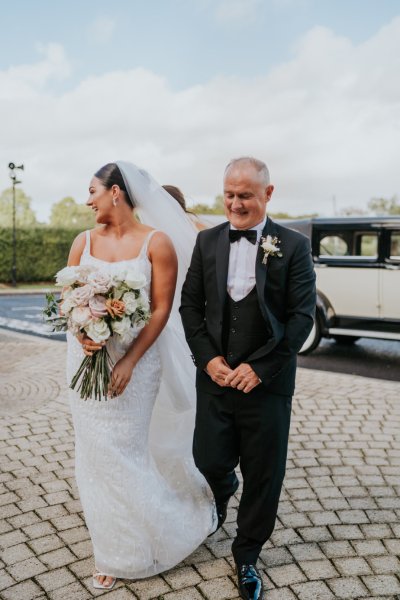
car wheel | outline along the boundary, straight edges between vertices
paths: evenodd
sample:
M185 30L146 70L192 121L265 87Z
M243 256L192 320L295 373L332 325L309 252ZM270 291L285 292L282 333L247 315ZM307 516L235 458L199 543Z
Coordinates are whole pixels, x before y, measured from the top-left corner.
M308 337L304 343L301 349L298 353L300 355L306 355L312 352L318 345L321 339L321 328L320 321L317 314L316 315L312 329Z
M333 338L336 342L337 343L341 345L349 346L353 344L358 340L361 338L354 336L341 335L339 336L332 336Z

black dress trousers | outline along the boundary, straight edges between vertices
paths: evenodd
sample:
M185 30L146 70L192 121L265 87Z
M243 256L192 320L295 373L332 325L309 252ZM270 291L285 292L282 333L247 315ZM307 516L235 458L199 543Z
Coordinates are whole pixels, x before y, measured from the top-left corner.
M239 463L243 478L243 489L238 512L238 525L237 536L233 543L232 549L236 564L255 563L263 545L273 532L285 470L291 411L291 396L271 393L260 383L248 394L228 387L222 394L214 394L198 389L196 422L194 435L193 452L196 465L208 481L217 502L224 502L237 490L238 482L234 470Z

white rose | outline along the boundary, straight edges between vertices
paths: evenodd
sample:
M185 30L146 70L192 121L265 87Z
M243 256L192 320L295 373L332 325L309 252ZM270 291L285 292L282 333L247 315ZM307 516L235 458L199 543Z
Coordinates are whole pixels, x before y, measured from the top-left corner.
M71 314L71 319L77 327L82 328L89 324L92 318L91 312L88 307L73 307Z
M75 306L87 306L90 298L94 296L94 291L92 287L87 284L86 285L78 287L74 289L69 297L69 299L73 302Z
M71 267L66 267L60 270L56 275L56 285L63 286L69 286L73 284L78 281L78 277L77 266Z
M67 324L68 328L68 331L74 335L75 336L77 336L79 334L80 330L80 328L73 322L71 318L68 318Z
M272 239L270 235L268 235L266 239L261 245L264 251L269 252L279 252L280 250L281 249L272 243Z
M112 277L106 273L104 273L97 271L93 271L87 275L87 282L92 288L96 294L100 294L108 292L113 283Z
M123 317L120 321L116 320L111 322L111 326L113 330L113 332L119 335L123 338L130 332L131 326L131 322L129 318L127 317Z
M127 270L124 280L127 285L133 289L139 289L145 286L147 281L146 276L142 273L132 270Z
M109 328L107 324L102 318L98 320L93 320L85 327L85 331L92 340L98 343L106 340L110 337L111 333Z
M90 265L80 265L76 267L78 280L81 283L87 283L87 279L89 274L95 270L95 267L94 267Z
M122 300L125 304L125 311L127 315L130 315L135 312L138 306L138 302L137 301L134 293L132 292L127 292L123 295Z
M266 242L265 241L262 245L262 247L265 251L270 252L280 251L279 250L279 248L273 245Z
M150 302L149 297L147 293L144 289L142 289L138 298L137 301L138 304L143 310L148 311L150 310Z
M124 281L127 272L126 268L118 268L113 274L113 279L114 285L117 285Z
M60 306L62 312L66 315L73 309L76 305L71 297L71 293L63 298L62 302Z
M122 283L120 282L115 282L114 280L114 286L112 294L113 299L120 300L124 294L126 287L122 285L123 286L119 285Z

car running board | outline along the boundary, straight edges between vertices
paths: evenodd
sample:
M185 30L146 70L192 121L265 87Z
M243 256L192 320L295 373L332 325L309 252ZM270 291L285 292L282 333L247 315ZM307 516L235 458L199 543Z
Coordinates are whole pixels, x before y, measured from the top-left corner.
M328 330L328 334L334 336L339 335L359 337L392 340L400 340L400 334L389 332L373 331L342 328L329 328Z

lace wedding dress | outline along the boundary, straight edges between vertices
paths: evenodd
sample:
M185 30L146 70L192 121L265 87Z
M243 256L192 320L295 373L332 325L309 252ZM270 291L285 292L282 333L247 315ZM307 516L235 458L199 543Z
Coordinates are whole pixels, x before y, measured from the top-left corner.
M208 485L195 467L188 444L179 445L175 442L181 433L193 428L194 411L178 411L164 402L162 389L157 399L162 377L159 347L157 342L147 350L134 369L131 380L121 396L106 401L84 400L73 390L69 391L75 432L76 478L86 521L93 544L96 568L101 572L120 578L144 578L169 569L191 554L216 527L215 509ZM147 291L150 295L151 266L146 250L153 231L147 237L138 256L132 260L110 263L93 257L90 252L90 233L86 231L86 243L80 264L95 266L110 273L122 267L132 267L146 274ZM68 350L67 375L70 382L84 357L80 343L68 332ZM126 348L113 337L106 344L114 361L125 354ZM170 452L166 451L168 440L174 441Z

